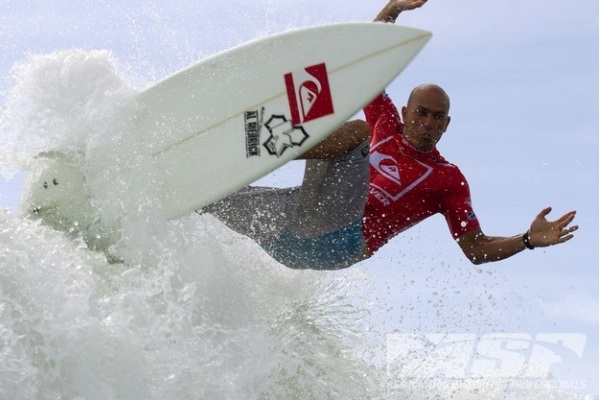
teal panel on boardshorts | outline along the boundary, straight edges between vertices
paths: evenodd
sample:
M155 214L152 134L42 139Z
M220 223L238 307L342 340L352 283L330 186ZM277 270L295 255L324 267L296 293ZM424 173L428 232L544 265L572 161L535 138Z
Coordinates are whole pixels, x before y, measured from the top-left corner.
M335 270L350 266L364 259L365 249L365 243L361 229L362 221L360 220L348 226L332 232L312 238L302 238L286 233L270 242L261 245L275 260L290 268L297 269Z

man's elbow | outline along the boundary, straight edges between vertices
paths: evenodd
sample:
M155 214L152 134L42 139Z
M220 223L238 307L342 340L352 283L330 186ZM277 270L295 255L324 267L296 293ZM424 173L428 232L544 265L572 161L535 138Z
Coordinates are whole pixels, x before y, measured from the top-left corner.
M477 265L481 265L491 261L486 258L486 257L477 256L473 256L469 258L472 264Z
M466 240L466 238L460 238L457 242L466 258L474 265L479 265L494 261L488 253L486 248L481 241L471 240Z
M471 263L475 265L479 265L491 262L492 261L494 261L488 257L488 255L483 253L465 252L465 256L468 258Z

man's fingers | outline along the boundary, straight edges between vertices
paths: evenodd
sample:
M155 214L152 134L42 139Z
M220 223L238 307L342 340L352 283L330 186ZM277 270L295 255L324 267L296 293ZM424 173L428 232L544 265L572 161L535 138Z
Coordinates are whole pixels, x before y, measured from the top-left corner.
M550 207L545 207L537 216L537 218L544 218L551 212L552 208Z
M574 220L575 216L575 212L573 211L574 212L570 212L564 215L556 221L559 225L560 225L561 229L565 227L571 223Z

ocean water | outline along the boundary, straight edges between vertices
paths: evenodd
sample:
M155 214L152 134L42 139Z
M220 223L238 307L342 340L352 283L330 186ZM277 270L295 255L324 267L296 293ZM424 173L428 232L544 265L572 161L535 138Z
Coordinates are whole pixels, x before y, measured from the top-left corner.
M0 157L3 172L28 171L36 154L52 151L64 153L85 173L96 218L91 238L76 228L65 233L5 210L0 213L0 399L445 399L573 399L582 398L546 384L515 388L507 384L485 385L482 381L455 379L444 385L431 384L431 376L391 377L386 360L386 345L378 337L370 315L379 307L369 278L358 267L335 273L290 270L274 262L252 242L232 232L210 216L193 215L169 222L163 221L155 203L144 201L153 194L116 181L111 187L111 159L128 157L130 148L117 145L126 133L114 128L113 116L139 91L109 52L72 50L32 56L13 68L14 84L2 107L1 121L3 153Z

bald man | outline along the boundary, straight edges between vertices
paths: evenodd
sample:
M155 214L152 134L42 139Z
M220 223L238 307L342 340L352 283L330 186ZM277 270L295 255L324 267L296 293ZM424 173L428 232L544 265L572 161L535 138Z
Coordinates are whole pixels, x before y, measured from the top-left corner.
M275 259L291 268L329 270L344 268L368 258L395 236L427 218L438 213L444 216L453 238L471 262L477 264L505 259L525 250L554 245L570 240L578 226L570 226L575 216L574 210L553 221L548 221L549 207L539 213L526 231L509 237L488 236L483 233L472 206L469 185L458 167L445 160L436 147L450 123L450 98L442 88L431 83L414 88L400 113L384 92L364 108L365 120L348 121L329 137L302 157L307 159L303 184L298 187L284 189L259 187L249 187L203 210L214 215L232 229L255 240ZM427 0L391 0L375 18L376 22L394 23L401 12L421 7Z

